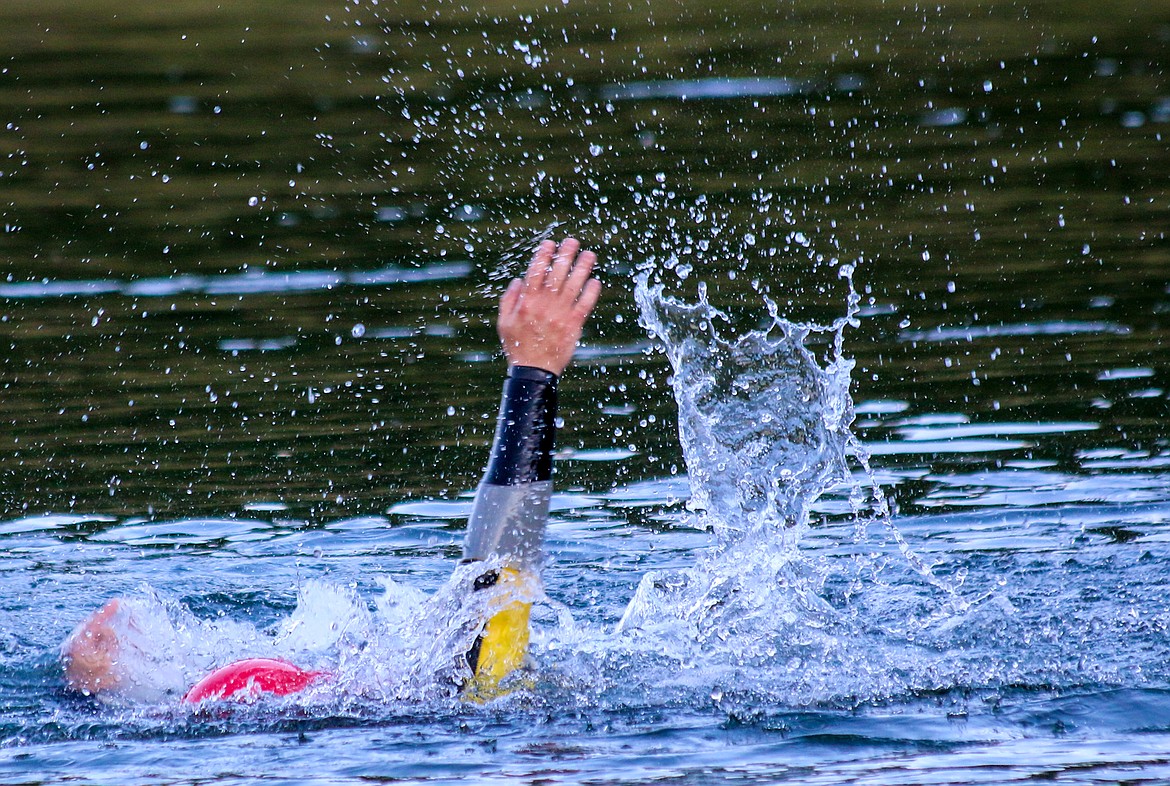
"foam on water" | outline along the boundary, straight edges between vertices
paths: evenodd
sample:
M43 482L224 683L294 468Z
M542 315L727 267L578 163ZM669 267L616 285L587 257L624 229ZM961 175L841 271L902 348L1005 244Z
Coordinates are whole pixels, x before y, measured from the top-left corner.
M473 590L475 579L493 567L491 563L477 562L456 567L451 578L435 593L430 595L387 579L383 580L385 592L376 605L375 624L353 647L342 650L338 668L339 682L345 694L384 702L453 700L461 687L472 675L461 657L470 650L486 619L496 612L506 600L500 588ZM525 597L528 602L538 601L540 597Z
M470 649L485 620L502 601L498 589L473 591L472 584L485 568L485 563L457 566L450 580L434 595L382 577L383 592L371 607L351 588L311 579L300 586L295 612L272 627L261 629L246 622L200 619L179 602L161 596L148 585L122 599L112 622L119 644L117 672L121 688L101 698L115 704L170 705L204 674L229 663L251 657L281 658L305 668L326 671L329 677L294 698L275 702L317 706L343 706L354 701L395 702L444 702L453 699L470 674L459 656Z

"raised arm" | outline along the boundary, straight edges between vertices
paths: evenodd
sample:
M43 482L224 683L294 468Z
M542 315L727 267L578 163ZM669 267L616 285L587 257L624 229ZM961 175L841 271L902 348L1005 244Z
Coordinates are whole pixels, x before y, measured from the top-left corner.
M476 495L464 545L464 562L490 561L498 565L476 580L477 589L501 586L501 609L490 618L466 659L474 677L468 692L490 697L501 679L520 665L527 650L530 600L538 581L544 534L552 490L551 478L555 432L557 381L571 359L585 323L597 301L602 285L590 276L597 257L570 238L558 245L548 240L540 245L524 278L513 280L500 301L498 330L509 366L488 467Z

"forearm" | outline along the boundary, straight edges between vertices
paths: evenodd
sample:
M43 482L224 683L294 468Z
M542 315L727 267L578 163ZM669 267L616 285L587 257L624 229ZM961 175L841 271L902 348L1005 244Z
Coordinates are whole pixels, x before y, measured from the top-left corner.
M512 366L505 384L489 464L477 491L464 545L464 559L468 561L498 559L504 564L529 571L538 569L552 488L551 478L556 427L557 375L530 366Z

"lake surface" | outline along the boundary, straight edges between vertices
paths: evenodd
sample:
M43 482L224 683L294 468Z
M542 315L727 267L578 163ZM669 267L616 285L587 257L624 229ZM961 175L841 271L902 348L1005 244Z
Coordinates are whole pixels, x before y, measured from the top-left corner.
M54 0L0 8L0 347L0 783L238 784L499 781L533 783L807 783L1166 782L1170 766L1170 439L1167 435L1170 329L1170 11L1142 3L751 4L413 4L303 0L237 6L187 0L154 6ZM290 615L363 614L440 589L451 572L494 425L502 367L493 330L494 300L540 236L572 234L599 251L606 293L561 390L562 428L545 577L548 600L537 610L530 678L514 693L484 705L388 688L375 663L347 672L349 690L208 716L164 704L101 705L66 694L55 652L73 626L110 596L150 597L203 620L227 648L275 635ZM709 299L724 338L834 323L858 301L838 359L831 330L808 335L809 352L840 375L777 366L777 381L848 379L853 408L848 474L795 499L785 526L730 535L732 472L689 472L683 449L672 379L737 391L720 365L671 368L634 296L637 272L684 304ZM747 390L716 405L717 434L770 422L771 403ZM849 423L847 400L808 394L823 422ZM683 437L703 424L684 406ZM685 504L695 494L711 496L705 514ZM783 483L795 467L763 463ZM381 631L368 651L394 643Z

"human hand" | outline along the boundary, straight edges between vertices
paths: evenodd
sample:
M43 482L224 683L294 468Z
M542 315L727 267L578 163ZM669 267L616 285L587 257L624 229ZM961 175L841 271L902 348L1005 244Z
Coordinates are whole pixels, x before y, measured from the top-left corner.
M571 360L585 322L598 300L602 284L590 276L597 257L592 251L581 251L578 240L567 238L559 244L547 239L540 244L523 279L514 279L501 298L497 326L504 351L510 365L532 366L560 375Z

